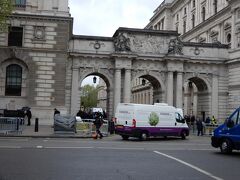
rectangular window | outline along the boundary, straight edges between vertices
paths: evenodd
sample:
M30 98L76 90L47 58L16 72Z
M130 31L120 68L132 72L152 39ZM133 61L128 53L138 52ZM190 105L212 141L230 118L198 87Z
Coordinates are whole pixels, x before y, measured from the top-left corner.
M8 46L15 46L22 47L23 35L23 27L9 27L8 40Z
M26 7L26 0L15 0L14 3L16 7Z

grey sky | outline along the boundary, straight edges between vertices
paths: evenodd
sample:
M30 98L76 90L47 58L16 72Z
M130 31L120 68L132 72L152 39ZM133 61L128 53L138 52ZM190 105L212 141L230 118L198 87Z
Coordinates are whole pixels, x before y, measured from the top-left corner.
M69 4L70 10L71 15L74 19L73 33L76 35L81 35L104 36L111 37L114 33L119 27L140 28L144 28L148 24L150 19L153 15L153 11L160 5L163 0L69 0ZM93 76L89 76L82 81L82 86L86 84L92 84L92 80Z
M114 33L119 27L140 28L144 28L148 23L153 14L153 12L163 0L69 0L70 6L70 12L72 17L74 17L74 34L81 35L107 36L111 37Z

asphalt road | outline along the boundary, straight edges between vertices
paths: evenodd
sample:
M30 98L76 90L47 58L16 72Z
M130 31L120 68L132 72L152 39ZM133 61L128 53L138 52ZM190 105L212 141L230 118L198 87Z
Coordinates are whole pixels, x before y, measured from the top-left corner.
M219 152L219 149L212 148L210 144L210 137L204 137L190 136L187 140L175 139L155 139L148 141L140 141L133 139L123 142L119 136L111 136L101 140L85 139L59 139L19 138L0 138L0 161L1 165L0 172L0 180L96 180L176 180L206 180L211 179L222 180L220 179L232 180L239 179L240 175L239 166L240 168L240 152L235 152L230 155L224 155Z

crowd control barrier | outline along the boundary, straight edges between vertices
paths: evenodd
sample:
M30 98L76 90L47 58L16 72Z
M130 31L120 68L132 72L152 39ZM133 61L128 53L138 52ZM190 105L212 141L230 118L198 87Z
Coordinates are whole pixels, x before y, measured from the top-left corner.
M17 133L22 133L22 127L24 120L23 118L15 117L0 117L0 134L4 134Z
M95 126L93 122L94 122L94 119L82 119L76 122L76 132L86 136L92 136L92 134L96 132L96 130ZM109 135L108 134L108 120L104 120L104 122L100 129L101 133L105 136Z
M218 127L218 125L206 124L205 126L205 130L204 134L211 135L213 134L214 129Z

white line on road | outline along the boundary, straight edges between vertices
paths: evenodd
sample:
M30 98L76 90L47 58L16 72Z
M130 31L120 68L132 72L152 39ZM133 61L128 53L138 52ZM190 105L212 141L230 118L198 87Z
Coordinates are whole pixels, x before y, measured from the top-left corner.
M22 147L18 146L0 146L0 149L20 149Z
M95 147L43 147L46 149L92 149Z
M152 151L155 153L166 157L176 161L185 165L202 173L214 179L219 180L223 180L222 178L215 176L208 172L193 165L181 160L169 155L156 151Z
M97 147L95 148L102 149L115 150L145 150L145 148L131 148L125 147L127 148L121 147Z

